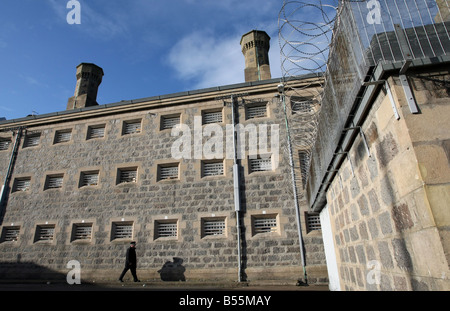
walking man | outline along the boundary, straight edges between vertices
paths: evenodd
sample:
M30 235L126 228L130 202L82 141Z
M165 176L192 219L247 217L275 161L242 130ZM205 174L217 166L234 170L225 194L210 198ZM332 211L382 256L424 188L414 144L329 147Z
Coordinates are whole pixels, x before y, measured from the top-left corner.
M123 278L127 271L130 270L132 274L134 281L135 282L139 282L141 281L137 278L136 271L137 264L136 257L136 251L135 249L136 245L136 241L135 243L134 241L130 243L130 247L127 249L125 266L119 278L119 282L123 282Z

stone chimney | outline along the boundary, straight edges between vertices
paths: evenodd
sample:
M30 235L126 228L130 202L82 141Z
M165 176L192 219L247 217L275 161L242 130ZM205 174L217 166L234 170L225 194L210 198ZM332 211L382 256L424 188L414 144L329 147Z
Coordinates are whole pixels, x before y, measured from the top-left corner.
M92 106L98 105L97 100L96 102L97 96L98 88L102 81L104 73L102 69L96 65L91 63L82 63L77 66L76 76L77 80L75 92L74 96L69 98L67 106L67 110Z
M271 79L269 59L270 38L265 31L253 30L242 36L240 43L245 59L245 81L247 82Z

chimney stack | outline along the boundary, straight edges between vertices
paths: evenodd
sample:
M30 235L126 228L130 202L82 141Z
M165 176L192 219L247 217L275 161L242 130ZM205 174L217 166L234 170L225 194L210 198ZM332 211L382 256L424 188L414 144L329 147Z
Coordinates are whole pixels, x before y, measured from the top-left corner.
M97 96L98 88L102 81L104 73L102 69L96 65L91 63L82 63L77 66L76 76L77 80L75 92L74 96L69 98L67 106L67 110L92 106L98 105L97 100L96 102Z
M252 30L242 36L240 43L245 59L245 81L247 82L271 79L269 59L270 38L265 31Z

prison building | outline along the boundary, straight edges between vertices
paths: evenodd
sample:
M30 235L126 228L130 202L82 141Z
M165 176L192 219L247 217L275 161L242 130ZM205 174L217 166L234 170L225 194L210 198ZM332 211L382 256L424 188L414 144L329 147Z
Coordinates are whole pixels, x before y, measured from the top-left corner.
M292 193L289 160L283 150L286 143L285 110L281 104L278 87L280 80L256 73L251 80L242 83L99 105L95 98L104 73L102 68L90 63L82 63L77 68L77 85L75 95L68 100L67 110L0 122L0 178L2 182L0 242L0 274L2 278L26 278L31 279L58 278L65 279L69 260L80 261L83 280L117 279L124 265L125 251L131 241L137 241L138 275L142 280L280 280L294 283L303 277L305 263L310 284L328 282L324 251L317 215L310 214L304 203L297 214ZM295 84L316 88L320 86L318 75L299 76ZM249 49L256 45L254 31L243 36L243 40ZM235 161L233 128L241 129L236 139L240 152ZM259 140L257 154L250 143L256 132ZM263 58L268 59L268 37L264 32L265 48ZM301 260L304 251L305 262Z

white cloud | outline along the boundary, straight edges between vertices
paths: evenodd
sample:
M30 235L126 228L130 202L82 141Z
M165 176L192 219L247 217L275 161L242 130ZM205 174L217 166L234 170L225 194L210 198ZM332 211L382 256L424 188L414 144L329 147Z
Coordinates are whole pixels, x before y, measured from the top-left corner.
M178 41L171 49L168 57L168 61L170 65L174 70L179 78L188 82L194 88L203 88L244 82L244 75L245 61L241 51L240 42L241 35L244 33L226 37L222 37L206 31L198 31L190 34ZM279 46L278 48L277 38L274 39L270 51L271 72L273 78L277 78L281 76Z

